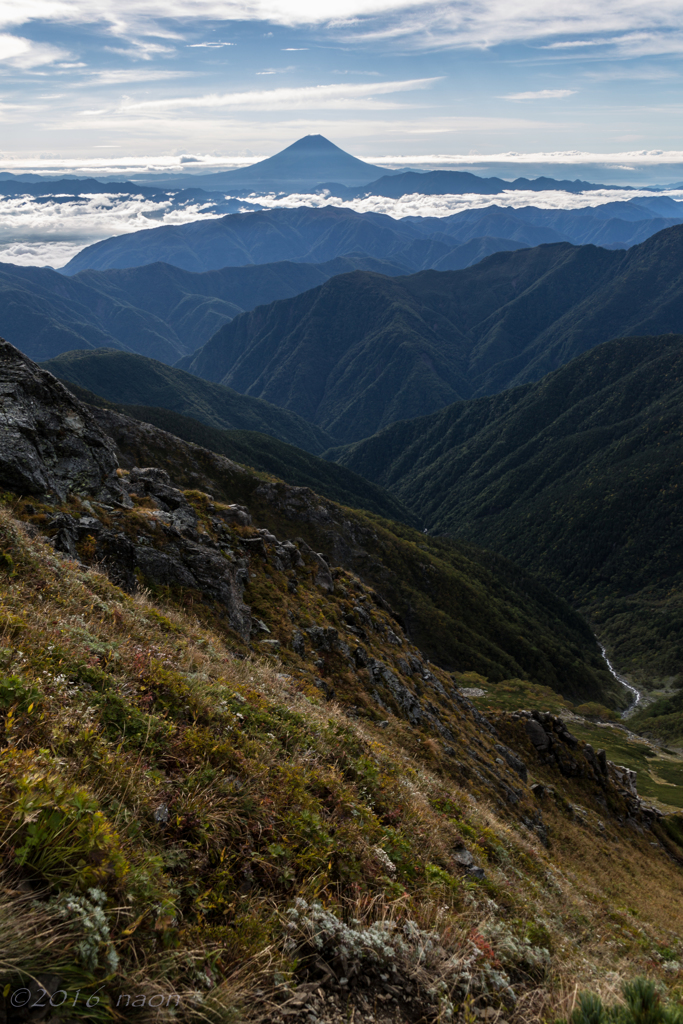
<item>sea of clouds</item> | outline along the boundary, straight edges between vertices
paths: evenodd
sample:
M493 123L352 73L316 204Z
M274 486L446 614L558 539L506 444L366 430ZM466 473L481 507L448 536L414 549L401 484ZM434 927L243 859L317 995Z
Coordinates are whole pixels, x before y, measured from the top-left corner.
M215 219L225 214L215 212L215 203L195 203L181 207L175 205L172 198L157 200L113 193L95 195L38 197L24 196L0 197L0 262L22 265L62 267L81 249L104 238L166 225L178 225L205 218ZM334 206L364 213L384 214L397 219L411 216L443 218L463 211L494 206L516 208L531 206L543 209L572 210L652 196L652 191L605 189L576 194L559 191L505 191L497 195L407 195L397 199L375 196L344 201L327 193L282 195L274 194L254 194L245 201L267 209ZM656 192L683 202L683 188Z

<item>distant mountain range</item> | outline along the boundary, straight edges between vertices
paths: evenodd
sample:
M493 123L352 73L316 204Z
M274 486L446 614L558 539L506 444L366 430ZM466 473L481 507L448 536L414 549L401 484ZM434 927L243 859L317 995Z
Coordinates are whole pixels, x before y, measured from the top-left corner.
M496 254L467 270L439 273L433 271L392 279L362 272L337 276L314 290L241 315L221 329L202 349L178 363L192 373L296 412L342 441L351 442L368 436L395 421L433 412L455 401L498 392L540 377L607 339L620 335L683 331L683 225L669 229L625 252L564 243Z
M377 213L361 213L338 207L275 209L231 215L217 219L196 221L178 226L167 225L105 239L81 250L61 271L68 276L86 269L106 270L163 262L194 272L275 261L324 262L352 253L397 262L413 271L421 269L454 269L472 262L469 252L458 252L459 247L474 240L488 246L488 252L560 241L623 248L637 244L665 227L683 222L683 206L668 197L653 196L589 208L566 210L551 210L528 207L514 209L495 206L465 211L444 218L414 216L398 219Z
M432 416L396 423L375 436L327 455L397 495L432 533L450 535L498 551L535 574L589 614L621 663L647 680L683 672L681 593L683 589L683 514L681 470L683 447L683 335L672 334L661 337L632 337L603 343L540 380L493 396L451 405ZM641 296L653 281L644 278ZM623 289L614 302L625 301Z
M20 267L0 263L0 334L35 360L44 360L74 349L118 348L143 354L170 364L204 344L218 329L240 312L309 290L334 275L358 268L390 275L404 273L406 269L393 263L360 256L343 258L315 265L286 262L259 266L231 267L198 275L160 262L126 270L88 271L68 279L50 268Z
M362 198L369 195L374 195L395 198L410 194L432 195L467 194L496 195L506 191L559 191L578 193L614 187L578 180L557 180L545 177L534 179L518 178L511 182L497 177L483 178L470 172L458 171L433 171L429 172L403 171L389 175L385 174L377 180L356 188L346 187L335 182L324 183L319 187L327 189L331 194L343 199Z

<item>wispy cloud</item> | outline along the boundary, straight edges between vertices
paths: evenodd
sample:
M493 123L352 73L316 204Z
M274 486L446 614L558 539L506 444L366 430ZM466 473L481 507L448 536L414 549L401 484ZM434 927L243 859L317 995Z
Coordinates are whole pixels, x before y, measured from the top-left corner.
M194 72L188 71L179 71L160 68L137 68L111 69L90 69L79 79L74 80L69 84L78 88L97 86L121 85L123 84L173 80L191 77Z
M557 99L576 94L577 90L569 89L545 89L543 90L522 92L504 95L497 98L508 100L517 101L545 99Z
M261 110L302 108L307 109L353 109L358 107L380 109L387 109L399 105L376 100L377 96L426 89L440 79L435 77L391 82L350 84L346 83L285 88L157 99L140 102L127 102L120 107L124 112L198 108L224 108Z
M610 40L604 39L597 39L595 40L580 40L558 41L542 46L541 49L553 50L583 48L588 47L609 45Z
M568 0L560 6L543 0L518 0L514 3L503 3L499 0L451 0L445 3L434 0L328 0L324 5L306 0L117 0L117 4L102 4L100 0L29 0L21 4L5 4L0 15L0 26L17 26L37 19L66 23L101 23L117 34L168 35L170 22L189 24L203 18L210 22L259 21L286 26L324 26L336 35L358 40L394 42L412 49L463 47L487 49L502 43L518 41L562 42L562 36L570 46L597 45L599 36L607 37L601 45L626 46L629 33L647 33L648 39L639 41L652 52L681 52L680 26L683 19L683 0L670 0L652 5L632 0Z
M608 168L626 166L633 167L664 167L668 165L683 165L683 151L643 150L610 153L578 150L521 152L513 151L479 154L453 154L369 155L363 158L368 162L390 167L399 167L407 165L425 167L460 167L484 166L508 164L535 166L542 165L587 166Z
M109 52L118 54L135 59L148 61L160 56L168 56L175 53L175 48L156 43L150 42L144 39L129 39L129 48L126 49L111 47L106 48Z
M270 75L279 74L290 73L296 70L296 66L290 66L283 68L276 68L266 69L255 73L258 75Z
M224 47L236 45L236 44L232 42L215 41L211 42L205 42L188 44L188 48L200 48L219 49Z

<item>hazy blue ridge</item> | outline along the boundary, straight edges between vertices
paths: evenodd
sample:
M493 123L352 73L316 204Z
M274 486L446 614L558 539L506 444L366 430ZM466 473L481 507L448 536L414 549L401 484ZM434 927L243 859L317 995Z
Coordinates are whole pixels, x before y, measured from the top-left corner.
M464 211L445 217L413 216L397 219L381 213L357 213L350 209L330 206L283 208L241 213L174 226L167 225L106 239L84 248L61 271L68 276L81 270L123 268L161 261L196 272L231 266L287 260L321 263L357 251L375 258L395 260L415 271L428 268L451 250L476 238L495 238L530 246L561 241L624 248L640 243L661 229L683 222L682 205L669 197L654 196L581 209L551 210L528 207L513 209L496 206ZM434 247L431 260L410 248L415 239L430 241Z

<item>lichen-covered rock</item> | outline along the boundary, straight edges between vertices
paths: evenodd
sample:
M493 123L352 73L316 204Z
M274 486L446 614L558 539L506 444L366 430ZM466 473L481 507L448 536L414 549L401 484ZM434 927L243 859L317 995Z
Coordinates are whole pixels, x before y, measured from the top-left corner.
M6 341L0 339L0 486L20 494L35 495L53 494L62 500L70 493L96 495L105 490L109 492L102 497L116 498L118 487L114 473L118 463L114 444L98 425L89 410L79 401L50 373L42 369Z

